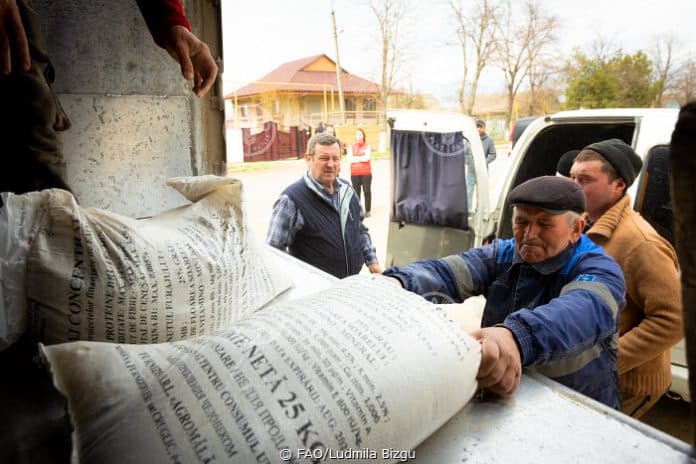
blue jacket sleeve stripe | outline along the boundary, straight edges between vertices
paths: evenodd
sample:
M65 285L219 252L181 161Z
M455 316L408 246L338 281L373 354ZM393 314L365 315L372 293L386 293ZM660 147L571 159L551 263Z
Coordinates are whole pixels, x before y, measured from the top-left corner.
M384 275L399 279L405 289L411 291L420 295L427 300L439 303L445 302L449 303L462 301L458 294L454 277L449 267L443 261L429 259L415 262L405 266L397 266L387 269L384 273Z
M595 294L605 302L609 307L614 318L617 317L619 310L619 305L609 289L604 283L597 282L573 281L564 286L561 290L560 294L561 296L573 290L584 290L589 291Z
M460 298L463 300L474 295L474 288L472 276L469 267L461 255L452 255L441 259L450 269L455 281Z
M587 364L596 359L602 354L602 348L598 344L577 355L549 362L542 365L535 366L535 371L552 378L557 378L572 374L584 368Z
M588 349L609 337L617 330L617 322L608 305L592 291L574 291L552 300L547 304L531 309L521 309L509 315L502 324L513 331L520 345L523 365L542 364L555 360L574 356Z

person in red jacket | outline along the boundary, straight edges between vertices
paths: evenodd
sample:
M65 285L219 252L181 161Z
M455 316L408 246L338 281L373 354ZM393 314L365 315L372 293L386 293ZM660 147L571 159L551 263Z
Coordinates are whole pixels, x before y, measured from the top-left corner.
M367 143L364 129L357 128L355 134L356 142L348 147L348 153L351 169L351 180L359 200L361 195L361 189L364 190L366 218L371 215L371 184L372 180L371 159L371 146Z
M3 103L0 112L0 125L8 136L3 138L3 150L9 155L5 157L5 167L0 173L0 190L18 193L55 187L70 190L64 180L66 168L59 133L70 128L70 122L51 86L55 73L50 61L47 44L41 32L39 16L32 6L30 0L0 0L0 99ZM185 16L181 0L136 0L156 44L163 48L179 63L183 77L193 83L193 92L199 96L205 95L216 79L218 68L207 45L194 35Z

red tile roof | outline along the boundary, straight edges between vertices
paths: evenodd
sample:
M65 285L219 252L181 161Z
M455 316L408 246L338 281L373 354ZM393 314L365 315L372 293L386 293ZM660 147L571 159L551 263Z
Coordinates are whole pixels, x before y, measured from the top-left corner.
M226 95L225 99L234 98L235 92L238 98L273 91L308 92L323 92L324 88L329 91L333 88L334 92L338 90L335 71L309 71L304 69L323 58L328 60L335 64L328 56L321 54L285 63L258 80L242 87L236 91ZM380 87L375 83L351 74L342 68L341 82L343 93L377 94Z

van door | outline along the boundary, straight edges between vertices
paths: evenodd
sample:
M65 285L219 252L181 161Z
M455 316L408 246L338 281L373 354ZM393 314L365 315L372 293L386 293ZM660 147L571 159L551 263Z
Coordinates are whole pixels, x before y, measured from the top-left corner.
M461 115L411 111L407 112L390 112L391 180L391 211L388 232L386 266L402 265L424 258L437 258L457 253L480 244L483 236L483 225L489 218L489 198L486 165L481 142L472 119Z

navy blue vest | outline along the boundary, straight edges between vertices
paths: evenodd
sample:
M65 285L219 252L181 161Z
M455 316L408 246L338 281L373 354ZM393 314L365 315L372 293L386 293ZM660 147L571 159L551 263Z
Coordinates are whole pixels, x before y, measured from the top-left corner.
M360 241L361 207L356 195L351 195L348 218L345 227L345 242L341 230L340 213L305 184L305 179L301 179L287 187L284 192L295 204L300 212L304 221L304 227L296 233L293 243L289 248L290 254L339 278L351 275L358 274L364 262Z

